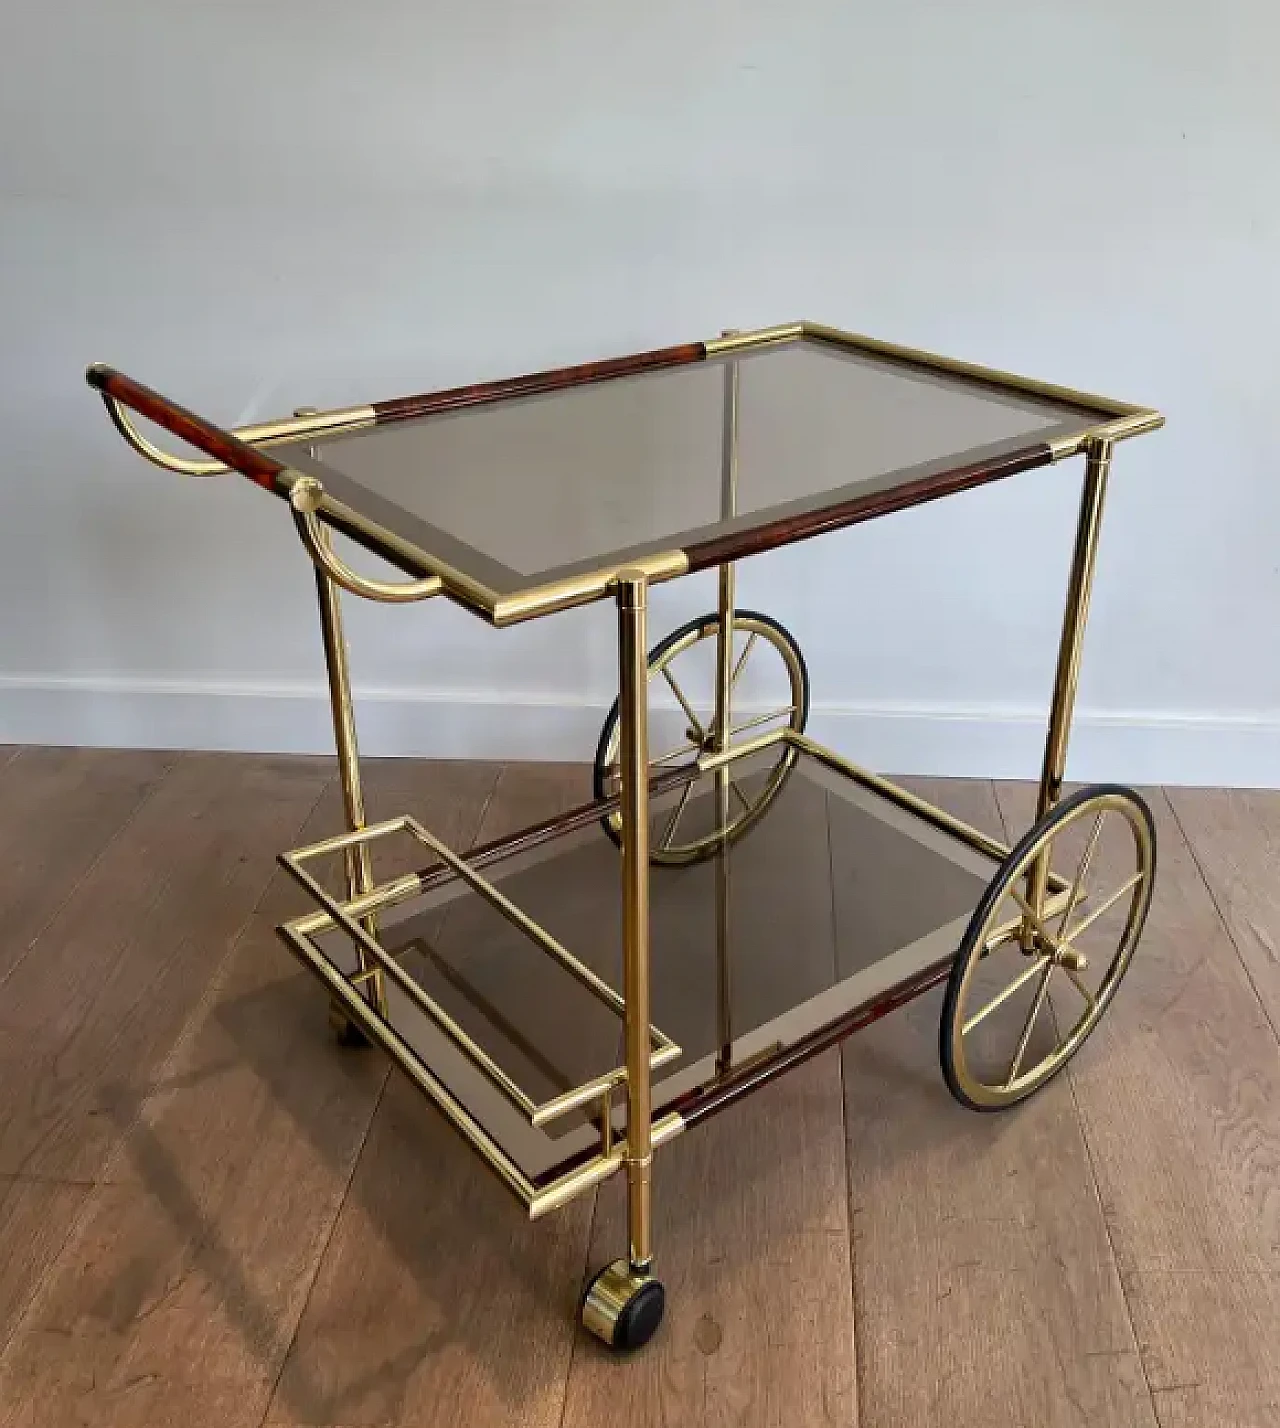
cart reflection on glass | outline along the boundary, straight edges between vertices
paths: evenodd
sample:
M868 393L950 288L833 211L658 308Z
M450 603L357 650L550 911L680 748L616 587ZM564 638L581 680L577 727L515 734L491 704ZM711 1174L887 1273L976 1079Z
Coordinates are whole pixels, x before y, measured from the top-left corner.
M1136 791L1113 784L1060 794L1104 499L1115 444L1162 425L1158 413L802 322L508 380L223 430L105 366L88 371L123 437L157 465L198 477L235 470L286 501L315 569L347 829L280 859L316 903L279 932L326 989L339 1039L381 1046L537 1218L621 1173L628 1187L628 1252L594 1276L581 1304L584 1324L613 1347L636 1347L654 1334L665 1307L650 1234L653 1153L675 1136L925 990L946 982L939 1048L946 1085L969 1108L998 1111L1031 1095L1067 1063L1107 1010L1132 957L1150 904L1156 859L1152 815ZM1012 849L824 746L808 734L810 680L798 642L773 616L737 607L734 574L741 558L1079 455L1085 475L1034 824ZM610 598L618 615L618 695L599 735L592 802L460 856L410 814L370 825L365 815L339 592L392 604L445 596L499 627ZM712 568L718 572L717 608L649 647L648 588ZM333 546L335 530L399 569L403 581L360 575ZM376 880L373 851L392 841L420 845L414 871ZM202 453L174 456L143 433L141 415Z

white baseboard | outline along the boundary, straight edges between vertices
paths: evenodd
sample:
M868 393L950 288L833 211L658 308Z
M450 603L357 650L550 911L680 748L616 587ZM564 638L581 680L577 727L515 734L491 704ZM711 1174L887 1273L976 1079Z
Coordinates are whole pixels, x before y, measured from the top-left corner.
M0 743L312 753L332 751L327 695L321 687L119 679L0 676ZM357 695L361 752L376 756L590 760L608 705L588 700L491 693L366 690ZM1068 770L1073 779L1175 784L1280 787L1280 717L1204 713L1182 714L1080 710L1077 715ZM1043 745L1044 712L1019 709L816 705L808 727L813 736L873 768L900 773L1015 778L1036 777Z

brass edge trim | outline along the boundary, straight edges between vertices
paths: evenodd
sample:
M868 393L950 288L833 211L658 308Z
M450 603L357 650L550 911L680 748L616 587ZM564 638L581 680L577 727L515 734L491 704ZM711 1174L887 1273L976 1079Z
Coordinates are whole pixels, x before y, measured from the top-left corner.
M536 1128L541 1128L573 1110L592 1103L624 1082L626 1078L626 1067L618 1067L538 1105L531 1116L531 1123ZM664 1036L662 1043L650 1053L650 1069L659 1069L682 1055L682 1048ZM662 1034L650 1024L656 1038Z
M622 572L629 570L642 572L650 585L686 574L689 567L688 555L682 550L672 550L629 559L620 564L573 576L497 598L492 614L493 624L502 627L603 598L616 584Z
M1100 440L1116 442L1162 428L1167 423L1164 415L1157 410L1144 408L1088 430L1075 436L1064 437L1048 443L1053 463L1079 455Z
M1164 415L1156 409L1142 408L1091 431L1082 443L1082 448L1093 442L1104 440L1115 443L1137 435L1162 428L1166 422Z
M833 769L939 828L956 836L978 851L1001 862L1009 856L1010 847L926 800L837 754L806 735L786 729L784 740ZM1056 893L1069 885L1066 879L1057 874L1051 874L1050 886Z
M723 334L718 337L705 340L702 344L708 358L746 349L771 345L779 345L799 340L804 334L804 323L793 322L749 331Z
M1055 464L1063 460L1069 459L1079 454L1085 449L1091 433L1087 432L1076 436L1063 437L1047 442L1050 452L1050 464Z
M432 1101L462 1136L474 1147L489 1166L526 1207L531 1207L537 1196L533 1183L480 1124L416 1055L394 1028L377 1016L369 1004L350 985L343 975L285 924L277 930L293 952L328 988L341 1003L345 1012L373 1042L378 1044L428 1099Z
M376 415L371 405L332 410L301 418L282 419L228 429L228 434L250 446L262 447L325 432L358 430L375 424ZM105 390L100 395L113 423L126 442L142 457L162 469L188 476L203 477L227 473L230 469L225 463L205 458L188 458L165 451L145 435L122 402Z
M535 1220L563 1206L581 1194L597 1186L617 1172L626 1161L627 1146L624 1140L615 1145L607 1156L602 1156L566 1174L542 1189L534 1192L529 1208L529 1219ZM674 1138L685 1129L684 1119L677 1113L671 1112L652 1123L651 1143L654 1149Z
M980 380L1012 390L1097 410L1116 418L1147 417L1154 415L1149 408L1046 382L961 360L949 358L921 349L911 348L815 322L805 321L801 325L804 336L854 350L870 352Z
M358 918L400 905L418 895L422 889L423 873L408 873L373 889L368 893L349 900L345 905L348 915ZM288 925L301 935L311 937L336 929L337 923L327 912L316 911L289 920Z
M320 856L342 851L348 848L406 831L406 814L372 824L368 824L277 855L277 861L290 870L294 861L301 862Z
M376 412L370 404L315 412L305 416L280 419L230 429L230 434L249 445L262 446L319 435L358 430L376 424Z

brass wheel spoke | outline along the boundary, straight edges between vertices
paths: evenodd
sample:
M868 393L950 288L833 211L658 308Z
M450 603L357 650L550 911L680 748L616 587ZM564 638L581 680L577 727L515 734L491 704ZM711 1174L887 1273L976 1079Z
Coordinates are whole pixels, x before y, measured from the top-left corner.
M664 665L661 670L662 675L668 684L681 706L699 740L706 740L706 729L698 718L681 688L670 671L669 666Z
M1092 911L1087 917L1060 939L1060 947L1065 948L1071 947L1076 939L1113 907L1124 895L1136 887L1144 879L1145 871L1140 869L1123 884L1103 903Z
M692 794L694 783L691 779L685 786L670 819L667 824L659 844L660 848L664 850L669 850L677 827Z
M780 709L756 716L751 719L730 728L729 737L739 734L781 718L790 716L795 710L796 705L792 704Z
M1063 930L1067 925L1078 904L1084 888L1084 882L1092 863L1095 854L1106 813L1105 809L1099 812L1095 820L1064 910L1058 925L1058 937L1063 936Z
M1036 975L1042 970L1042 959L1037 958L1002 991L963 1024L962 1035L967 1035L988 1016L1002 1005Z
M1091 1014L1097 1005L1097 998L1080 976L1073 968L1063 966L1062 969L1084 999L1087 1005L1088 1010Z
M696 755L699 751L699 745L692 743L686 743L678 748L651 760L651 767L657 768L676 761L684 754L691 754Z
M1005 1081L1002 1089L1008 1090L1016 1078L1031 1038L1034 1027L1047 997L1049 982L1054 963L1050 960L1045 967L1043 975L1027 1018Z
M750 635L746 644L733 669L730 679L730 692L734 689L745 666L752 650L759 637L758 631L753 631Z
M734 779L730 778L729 783L730 789L737 797L742 804L745 812L750 812L752 807L750 802Z

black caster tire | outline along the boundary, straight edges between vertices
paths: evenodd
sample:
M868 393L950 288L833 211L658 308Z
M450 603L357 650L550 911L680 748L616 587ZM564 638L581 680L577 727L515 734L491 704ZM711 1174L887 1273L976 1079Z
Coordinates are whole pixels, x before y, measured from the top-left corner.
M595 1275L588 1285L582 1301L581 1316L584 1326L609 1347L619 1352L632 1352L647 1344L659 1328L665 1313L665 1289L660 1281L647 1274L635 1272L624 1258L613 1262Z

